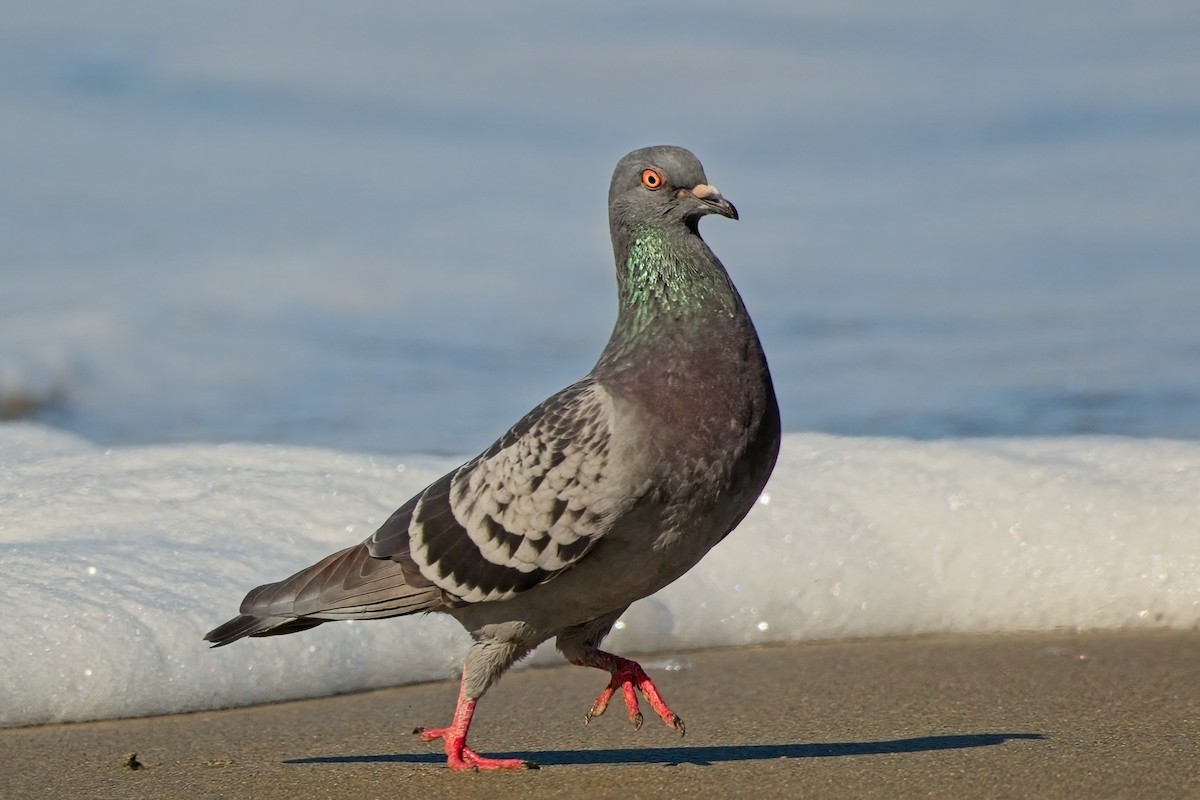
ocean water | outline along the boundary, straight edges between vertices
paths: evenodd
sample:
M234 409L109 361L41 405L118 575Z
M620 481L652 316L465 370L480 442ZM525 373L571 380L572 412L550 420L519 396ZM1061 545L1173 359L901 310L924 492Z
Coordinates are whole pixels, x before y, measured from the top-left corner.
M706 219L702 230L745 295L770 354L788 429L915 437L1096 434L1200 438L1200 225L1199 9L1191 2L950 3L608 3L583 10L542 2L436 5L206 2L182 11L146 0L87 9L53 2L11 4L0 37L0 173L0 404L102 444L255 441L391 452L476 452L536 401L587 372L609 331L616 308L604 202L612 166L628 149L668 141L693 148L743 219Z
M0 419L0 591L8 604L0 662L0 725L208 708L447 676L465 649L465 635L443 619L326 626L306 634L206 651L198 636L231 614L244 591L359 539L430 478L484 447L522 413L590 368L610 329L615 303L604 203L612 164L630 148L666 141L691 147L743 219L706 219L702 231L743 291L769 353L788 433L779 470L747 525L678 585L634 607L611 643L624 650L923 632L1197 625L1200 413L1200 94L1200 6L1178 0L1150 3L749 3L451 4L204 3L184 9L127 0L93 8L55 2L9 4L0 43Z

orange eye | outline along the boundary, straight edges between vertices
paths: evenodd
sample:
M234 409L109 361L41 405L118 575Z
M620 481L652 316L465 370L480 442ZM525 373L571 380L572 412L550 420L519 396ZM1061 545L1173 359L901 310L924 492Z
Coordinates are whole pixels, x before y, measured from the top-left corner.
M665 177L659 172L652 168L646 168L641 174L641 181L644 186L652 190L657 190L662 188L665 184Z

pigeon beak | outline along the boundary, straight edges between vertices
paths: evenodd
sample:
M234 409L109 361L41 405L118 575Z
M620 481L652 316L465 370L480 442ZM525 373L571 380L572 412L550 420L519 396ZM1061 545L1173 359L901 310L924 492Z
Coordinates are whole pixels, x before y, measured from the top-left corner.
M706 209L705 213L716 213L735 220L739 219L737 209L728 201L724 199L717 187L702 183L692 188L689 193L701 202Z

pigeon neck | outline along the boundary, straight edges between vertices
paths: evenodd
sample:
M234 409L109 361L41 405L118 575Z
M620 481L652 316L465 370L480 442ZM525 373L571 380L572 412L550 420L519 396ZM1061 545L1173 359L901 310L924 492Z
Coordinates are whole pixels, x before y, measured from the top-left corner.
M640 228L616 243L618 274L618 317L611 346L625 352L666 329L694 336L705 330L722 329L719 320L738 319L741 302L723 266L696 232L687 232L679 236L670 236L652 228Z

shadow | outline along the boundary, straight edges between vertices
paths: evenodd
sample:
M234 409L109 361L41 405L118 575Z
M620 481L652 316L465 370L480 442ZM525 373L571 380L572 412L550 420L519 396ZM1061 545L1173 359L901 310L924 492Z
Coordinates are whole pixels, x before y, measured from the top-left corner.
M661 747L582 750L557 750L495 753L487 752L488 756L532 761L541 766L617 764L706 765L723 762L770 760L785 758L822 758L912 753L994 746L1016 739L1043 740L1045 735L1034 733L989 733L918 737L885 741L867 742L741 745L688 747ZM444 764L445 756L439 751L417 754L391 754L328 756L292 759L283 762L289 764L405 763Z

